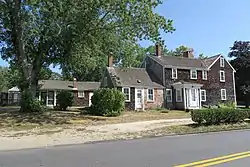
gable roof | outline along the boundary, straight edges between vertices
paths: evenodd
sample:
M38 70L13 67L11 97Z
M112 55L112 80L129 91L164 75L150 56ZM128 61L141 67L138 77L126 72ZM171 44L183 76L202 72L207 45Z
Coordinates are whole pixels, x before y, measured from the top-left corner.
M111 67L107 67L108 72L111 78L114 85L114 86L121 87L140 87L147 88L145 87L158 88L163 88L163 86L153 81L152 77L151 79L146 70L147 69L141 68L127 68Z
M39 83L38 83L40 87L39 89L42 90L72 90L73 88L73 81L69 81L53 80L39 80ZM86 90L94 90L99 88L100 86L100 82L76 82L77 88L77 90L83 91Z
M172 56L163 56L159 57L155 56L148 56L153 59L160 64L165 67L169 67L169 68L173 67L185 69L195 68L198 69L206 69L207 67L201 59L193 58L182 57Z
M219 55L217 55L210 57L202 59L202 60L208 68L209 67L210 67L213 62L219 57L220 57L220 53Z
M208 68L209 69L218 61L220 57L223 57L226 62L231 68L235 73L236 71L230 63L226 60L222 54L219 54L208 58L202 59L202 60L206 65Z

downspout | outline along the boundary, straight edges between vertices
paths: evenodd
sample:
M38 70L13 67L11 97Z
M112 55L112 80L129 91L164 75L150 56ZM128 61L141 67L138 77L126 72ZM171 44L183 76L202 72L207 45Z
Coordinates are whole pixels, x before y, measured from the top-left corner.
M233 71L233 80L234 94L235 108L237 107L236 93L236 89L235 80L235 71Z

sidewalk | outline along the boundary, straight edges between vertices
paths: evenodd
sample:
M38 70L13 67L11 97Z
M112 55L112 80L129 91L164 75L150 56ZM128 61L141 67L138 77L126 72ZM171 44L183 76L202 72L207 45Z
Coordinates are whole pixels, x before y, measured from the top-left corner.
M180 125L184 125L193 123L192 119L170 119L168 120L159 120L139 122L128 123L114 124L93 126L89 126L85 127L81 126L76 126L65 129L59 128L51 130L53 131L49 131L42 133L40 129L35 129L31 131L13 132L0 132L0 150L15 150L27 148L36 148L52 146L60 145L75 144L90 142L104 140L126 139L133 138L128 134L131 133L143 131L150 130L167 126Z

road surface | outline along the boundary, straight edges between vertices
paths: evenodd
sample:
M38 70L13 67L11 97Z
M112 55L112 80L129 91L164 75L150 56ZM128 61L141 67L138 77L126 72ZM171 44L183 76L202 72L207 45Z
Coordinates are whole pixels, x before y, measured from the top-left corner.
M4 151L0 152L0 167L81 167L170 167L174 166L183 167L190 165L184 165L191 163L190 166L200 166L200 167L213 165L221 167L233 167L237 166L242 167L248 167L250 163L250 131L236 131L234 132L228 132L208 134L180 136L164 137L124 141L100 142L100 143L77 145L52 147L48 148L11 151Z

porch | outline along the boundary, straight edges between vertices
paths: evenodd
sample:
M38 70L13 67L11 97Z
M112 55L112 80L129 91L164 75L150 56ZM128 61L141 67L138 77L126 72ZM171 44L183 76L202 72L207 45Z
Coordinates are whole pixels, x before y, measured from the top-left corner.
M201 88L203 85L201 84L185 82L179 82L172 84L173 88L173 91L175 95L174 105L175 109L185 109L183 110L190 109L197 109L201 108Z

